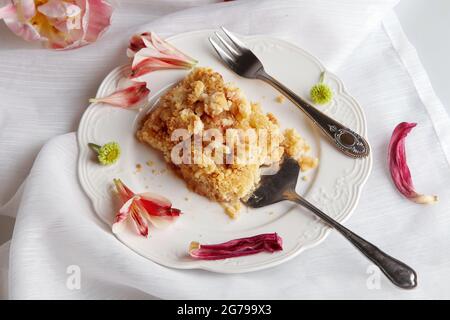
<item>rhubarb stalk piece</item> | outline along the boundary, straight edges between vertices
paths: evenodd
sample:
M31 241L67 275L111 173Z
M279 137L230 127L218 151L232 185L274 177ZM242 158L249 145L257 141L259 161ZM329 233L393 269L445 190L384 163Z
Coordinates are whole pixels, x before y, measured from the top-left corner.
M190 256L197 259L208 260L217 260L255 254L262 252L268 252L270 253L282 250L282 238L276 233L267 233L249 237L232 240L224 243L206 245L195 242L191 242L189 249Z
M406 137L409 133L417 124L413 123L401 122L394 130L390 141L389 148L388 157L390 173L394 183L398 190L407 198L419 204L431 204L438 201L438 197L433 195L428 195L420 194L415 191L409 167L408 168L405 147L405 141Z

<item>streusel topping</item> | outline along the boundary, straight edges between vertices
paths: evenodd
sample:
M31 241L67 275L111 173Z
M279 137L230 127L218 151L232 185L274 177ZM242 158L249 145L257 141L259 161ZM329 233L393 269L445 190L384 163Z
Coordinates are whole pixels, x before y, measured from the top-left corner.
M249 194L260 180L260 166L279 162L284 152L298 160L303 169L317 167L317 160L306 155L311 148L302 137L292 129L281 132L279 123L273 114L265 114L258 103L250 103L240 89L231 84L225 83L221 75L208 68L196 68L187 77L161 97L157 105L146 117L137 133L138 139L161 151L165 159L186 182L189 188L198 193L221 203L231 217L236 217L240 208L239 200ZM190 150L185 161L178 163L172 158L179 155L180 144ZM180 129L184 129L185 135L177 136ZM196 138L200 143L201 149L197 149Z

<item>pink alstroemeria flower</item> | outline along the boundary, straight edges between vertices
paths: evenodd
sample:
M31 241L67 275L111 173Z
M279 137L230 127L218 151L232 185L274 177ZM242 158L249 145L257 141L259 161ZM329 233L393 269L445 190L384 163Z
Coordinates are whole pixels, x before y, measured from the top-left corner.
M417 193L414 188L410 171L407 163L405 147L405 141L406 137L409 133L417 124L413 123L401 122L403 123L398 124L394 130L390 141L389 148L388 157L390 173L394 183L398 190L407 198L417 203L424 204L430 204L438 201L438 197L433 195L425 195Z
M41 41L48 47L54 49L70 49L79 47L93 42L109 27L113 8L106 0L0 0L0 19L3 19L8 28L21 37L28 41Z
M161 39L154 32L138 34L131 37L129 46L127 50L127 54L131 59L133 57L131 78L136 78L148 73L158 70L169 69L190 69L198 62L182 52L167 42Z
M113 233L117 233L119 224L131 215L137 230L140 235L147 237L148 235L148 225L147 220L156 227L161 228L165 227L176 218L180 215L181 211L179 209L173 208L171 202L167 199L158 195L150 193L144 193L136 194L132 191L119 179L114 179L114 183L122 206L116 216L112 228Z
M131 84L124 89L119 89L108 97L91 99L90 102L102 102L117 106L124 108L129 108L136 105L136 103L147 97L150 91L145 87L146 82L140 82L139 77L154 71L168 69L190 69L198 62L186 55L168 43L161 39L154 33L151 32L132 36L127 51L128 57L132 58L131 68L131 72L128 78Z

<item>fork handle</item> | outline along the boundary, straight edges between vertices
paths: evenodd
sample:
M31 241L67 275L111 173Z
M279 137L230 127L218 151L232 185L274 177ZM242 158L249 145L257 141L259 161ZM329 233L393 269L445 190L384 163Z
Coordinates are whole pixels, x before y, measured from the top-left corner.
M300 205L307 208L329 225L341 233L346 238L362 253L381 269L391 282L404 289L411 289L417 286L417 276L415 271L410 267L404 263L390 256L374 245L357 235L333 219L299 195L293 191L288 191L283 194L285 199L295 202Z
M355 158L366 157L369 153L369 146L367 142L363 137L321 112L281 83L261 69L258 71L257 78L262 80L268 83L274 87L284 95L310 118L317 126L321 128L325 135L331 139L336 147L342 152L347 155Z

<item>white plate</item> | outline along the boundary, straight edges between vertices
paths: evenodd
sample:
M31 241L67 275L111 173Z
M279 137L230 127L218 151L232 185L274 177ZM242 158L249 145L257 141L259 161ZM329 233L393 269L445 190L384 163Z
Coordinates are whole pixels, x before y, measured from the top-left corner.
M149 104L140 111L125 110L102 104L91 104L82 117L78 131L79 153L79 179L86 193L92 201L95 211L104 222L111 226L116 211L112 191L112 178L120 178L135 192L151 191L168 197L175 207L180 209L185 213L166 230L158 230L151 227L149 239L137 235L132 225L128 226L116 237L130 248L145 257L165 266L184 269L198 268L223 273L237 273L258 270L277 265L294 257L304 250L321 243L330 229L304 209L286 202L259 209L244 209L239 220L230 220L218 204L189 191L182 180L169 171L160 173L166 166L159 153L138 142L134 136L139 120L166 88L183 78L187 71L156 71L147 77L151 82L151 96ZM338 152L295 106L286 100L283 104L275 102L278 92L263 82L241 78L222 65L208 42L208 37L213 31L199 31L179 35L168 39L172 44L199 61L199 66L209 66L221 73L226 81L235 82L246 94L249 100L261 102L264 111L274 113L280 121L282 128L296 128L312 146L313 153L321 159L318 168L308 173L308 181L299 180L297 191L334 218L341 222L348 218L356 206L363 186L371 170L372 158L352 159ZM298 47L280 40L261 36L255 36L244 39L250 48L262 61L267 71L301 96L308 97L308 91L318 80L320 73L324 68L316 58ZM215 243L267 232L277 232L283 239L283 251L215 261L202 261L191 259L186 252L190 242ZM354 99L346 93L342 83L336 76L327 72L326 81L333 89L335 93L333 101L321 110L361 134L367 136L366 122L362 109ZM90 141L101 145L109 141L119 141L123 151L122 156L116 165L105 167L98 165L87 145ZM104 96L114 91L126 67L119 67L112 71L100 85L97 96ZM142 172L135 173L137 163L142 164ZM145 164L150 159L156 164L150 168Z

